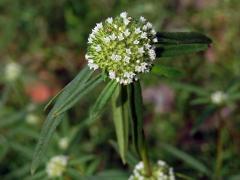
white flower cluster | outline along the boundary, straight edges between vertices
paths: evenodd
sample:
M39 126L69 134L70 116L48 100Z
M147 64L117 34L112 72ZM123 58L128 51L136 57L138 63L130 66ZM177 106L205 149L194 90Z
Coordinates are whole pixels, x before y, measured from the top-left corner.
M140 19L136 20L131 17L129 17L127 13L123 12L118 17L112 18L107 18L105 22L98 23L89 36L88 41L88 51L85 57L87 59L89 67L94 70L99 69L99 68L108 73L109 78L115 80L121 84L128 84L138 79L138 74L146 72L150 72L149 71L156 57L155 49L153 44L158 42L156 36L156 32L153 28L151 23L147 21L144 17L140 17Z
M219 105L225 102L227 98L227 94L221 91L217 91L213 93L212 92L211 99L212 103L218 105Z
M173 173L173 168L169 167L164 161L160 160L157 163L157 165L154 165L152 168L152 176L150 177L146 177L144 174L144 166L143 162L139 162L135 167L134 172L133 170L133 175L130 176L129 180L175 180L174 171Z
M68 160L68 157L63 155L60 155L52 157L48 163L47 162L46 171L47 173L50 178L61 177L66 169L67 164Z
M59 148L63 150L66 150L68 148L69 144L69 138L68 137L64 137L60 139L58 143Z
M26 117L26 122L30 125L38 125L40 123L40 119L39 116L35 115L37 114L29 113Z
M22 69L20 65L14 62L10 62L12 63L7 64L5 68L5 74L4 72L5 78L7 81L12 81L16 80L19 76L21 72Z

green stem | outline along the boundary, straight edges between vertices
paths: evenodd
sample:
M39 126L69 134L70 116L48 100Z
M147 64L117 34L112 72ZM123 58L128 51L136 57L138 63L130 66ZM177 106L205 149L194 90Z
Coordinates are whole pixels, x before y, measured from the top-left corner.
M145 175L149 177L152 175L151 165L150 162L147 149L147 145L144 133L143 122L143 108L142 95L141 86L139 81L136 82L128 86L129 104L130 116L132 127L132 136L135 148L136 151L143 162L144 163L144 167Z
M146 140L144 135L144 131L142 134L143 134L142 137L142 146L140 150L140 152L141 158L144 164L144 168L146 176L150 177L151 175L152 177L152 171L150 162L149 158L147 145Z

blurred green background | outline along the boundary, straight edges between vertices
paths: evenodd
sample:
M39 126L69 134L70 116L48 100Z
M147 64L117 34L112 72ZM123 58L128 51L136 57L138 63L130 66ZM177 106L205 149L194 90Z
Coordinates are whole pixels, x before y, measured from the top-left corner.
M130 153L128 165L123 165L115 148L115 136L110 107L107 107L104 116L86 126L82 125L88 113L88 109L95 100L101 88L95 90L93 94L87 97L68 113L55 134L41 166L35 176L31 176L29 169L33 153L42 125L47 113L43 110L47 102L77 74L86 63L84 56L86 51L88 35L97 22L101 21L110 16L115 16L124 10L134 17L144 16L152 23L157 31L198 31L211 37L213 43L206 52L182 57L159 59L159 63L173 67L172 73L168 73L164 76L147 75L143 81L143 93L145 108L145 128L149 145L149 154L153 162L162 159L172 166L177 174L176 179L213 179L240 180L240 113L240 85L240 0L234 0L98 0L0 0L0 147L0 179L20 180L24 179L48 179L46 172L46 164L51 157L65 153L69 158L69 163L66 171L61 179L77 179L97 176L97 179L104 179L108 176L112 180L127 179L137 161L135 155ZM221 92L225 94L223 102L218 103L213 100L214 92ZM77 143L71 145L65 143L75 138Z

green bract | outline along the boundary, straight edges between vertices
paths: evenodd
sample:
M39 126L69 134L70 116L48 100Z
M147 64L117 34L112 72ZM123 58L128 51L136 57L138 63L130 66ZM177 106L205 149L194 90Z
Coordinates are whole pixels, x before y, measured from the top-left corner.
M126 12L122 12L118 17L113 18L109 18L104 22L98 23L90 35L88 39L89 46L88 51L86 55L90 69L95 70L99 68L108 74L110 79L114 79L121 84L128 84L138 79L137 74L145 72L149 72L153 62L156 58L156 56L153 44L157 42L156 33L154 29L152 29L152 24L146 21L145 17L140 17L140 19L136 20L128 16Z

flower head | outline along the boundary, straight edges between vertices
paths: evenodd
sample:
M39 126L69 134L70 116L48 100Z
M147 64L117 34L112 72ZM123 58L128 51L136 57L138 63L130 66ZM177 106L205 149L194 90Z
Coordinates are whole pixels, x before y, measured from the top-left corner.
M48 163L47 162L46 171L47 173L50 178L59 177L63 176L62 175L66 169L68 159L67 156L61 155L56 156L52 157Z
M174 171L173 173L173 168L169 167L164 161L160 160L159 160L156 165L155 164L152 168L152 176L150 177L146 177L144 174L144 166L143 162L140 162L136 165L132 175L129 178L129 180L175 180Z
M155 50L153 44L157 42L156 34L154 29L152 28L152 24L143 17L137 20L129 16L126 12L122 12L120 15L114 18L107 18L107 20L101 23L98 23L89 36L88 41L89 45L86 57L89 67L94 70L101 69L108 74L109 78L113 79L122 84L128 84L134 81L140 73L149 72L153 62L156 58Z
M58 143L59 148L63 150L66 150L68 148L69 144L69 138L68 137L64 137L60 139Z
M20 65L14 62L10 62L12 63L7 64L5 68L5 79L8 81L12 81L16 80L19 76L21 72L22 69Z
M40 122L40 118L36 115L32 113L29 113L26 117L26 122L31 125L36 125Z
M217 91L213 93L212 92L211 99L212 103L218 105L222 104L225 100L226 102L227 96L227 94L221 91Z

